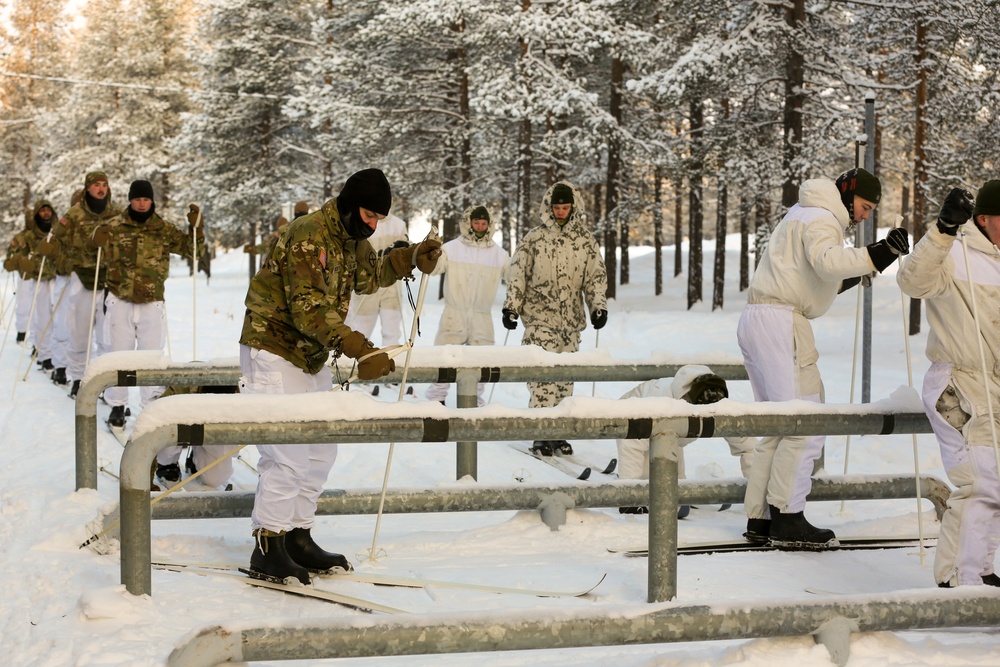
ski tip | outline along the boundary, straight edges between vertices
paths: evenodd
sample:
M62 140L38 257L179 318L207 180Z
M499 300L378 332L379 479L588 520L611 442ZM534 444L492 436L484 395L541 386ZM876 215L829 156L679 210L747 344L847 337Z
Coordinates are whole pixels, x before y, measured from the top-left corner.
M591 468L587 467L580 474L577 478L579 480L584 481L588 480L591 474Z
M618 462L617 458L612 458L609 463L607 467L602 471L602 474L608 475L613 473L617 466L617 462Z

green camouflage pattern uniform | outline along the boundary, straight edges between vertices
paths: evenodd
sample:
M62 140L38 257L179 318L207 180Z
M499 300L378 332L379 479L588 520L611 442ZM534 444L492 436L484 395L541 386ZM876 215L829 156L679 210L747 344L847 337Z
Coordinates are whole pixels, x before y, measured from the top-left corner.
M47 233L42 231L34 220L41 208L48 207L54 212L51 219L54 229L57 216L55 209L48 200L39 200L35 205L32 212L26 216L26 228L12 238L7 253L7 260L16 259L27 256L33 263L33 267L30 272L20 272L22 280L37 280L39 276L38 271L42 269L41 280L49 280L54 278L56 274L55 263L50 259L46 259L43 268L42 263L43 257L36 252L37 245L46 238ZM9 266L8 271L19 270L17 265L9 264L5 260L5 269Z
M169 275L171 253L192 259L192 236L155 213L143 223L135 222L126 211L109 221L111 228L110 239L104 249L107 269L106 280L109 291L121 300L137 304L164 301L164 284ZM204 225L198 227L197 242L199 255L204 254Z
M105 210L99 214L94 212L88 207L86 196L77 204L71 207L58 223L53 225L53 239L59 243L59 254L56 263L75 272L86 289L93 290L97 276L97 290L105 287L107 262L102 258L98 277L97 252L91 240L95 228L110 221L121 214L122 210L111 201L111 190L109 185Z
M247 308L240 340L241 344L273 353L311 374L319 372L327 361L331 350L339 350L343 340L352 331L344 322L350 303L351 293L371 294L381 287L392 285L400 278L385 256L379 258L367 240L352 240L343 227L334 197L316 211L298 218L282 230L262 267L251 281L245 303Z
M522 345L536 345L553 352L576 352L580 347L580 332L587 326L584 298L590 313L607 309L607 281L605 265L596 238L583 226L584 216L581 196L570 183L560 182L573 189L574 206L567 221L561 227L553 217L551 203L554 183L543 196L541 224L526 234L512 258L504 309L516 312L525 326ZM547 407L556 405L573 391L573 383L532 383L527 384L531 395L529 407Z

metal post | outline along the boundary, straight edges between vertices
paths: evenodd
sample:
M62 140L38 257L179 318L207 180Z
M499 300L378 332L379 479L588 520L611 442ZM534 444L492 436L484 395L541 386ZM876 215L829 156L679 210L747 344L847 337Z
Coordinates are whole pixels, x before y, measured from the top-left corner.
M480 369L458 369L456 381L457 393L457 408L478 408L478 381L481 375ZM461 441L456 443L456 480L468 476L477 479L478 467L478 443L474 441Z
M863 403L871 403L872 323L872 287L870 285L864 289L864 307L862 363L862 394L861 399ZM875 175L875 118L874 107L875 101L873 91L866 94L865 107L865 132L867 139L865 150L865 169ZM878 213L876 209L864 224L864 245L869 245L875 241L875 230L877 226Z
M670 431L655 431L650 439L649 468L650 477L649 491L648 556L648 602L652 603L673 600L677 593L677 523L678 501L678 435Z

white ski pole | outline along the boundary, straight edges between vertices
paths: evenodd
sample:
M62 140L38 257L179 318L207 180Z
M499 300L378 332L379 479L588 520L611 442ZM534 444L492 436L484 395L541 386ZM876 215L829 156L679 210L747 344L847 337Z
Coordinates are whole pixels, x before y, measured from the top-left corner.
M857 365L858 360L859 336L862 313L862 306L863 288L861 282L857 287L856 319L855 325L851 380L850 387L849 402L853 404L855 396ZM844 470L843 474L846 475L848 471L851 435L846 435ZM840 513L844 514L846 501L841 500Z
M6 272L6 277L4 283L3 291L0 295L0 324L6 319L8 304L8 293L12 272Z
M990 377L987 367L981 325L977 307L976 292L968 252L967 239L965 231L960 231L965 265L968 279L973 316L976 327L978 348L984 389L986 394L987 406L993 448L998 472L1000 472L1000 447L998 447L998 438L995 424Z
M600 331L598 328L595 332L595 350L599 349L599 341ZM596 396L596 380L592 384L592 397Z
M11 397L13 399L16 389L17 384L16 380L20 375L20 369L23 361L23 357L26 350L27 343L30 339L31 326L32 324L42 273L44 269L46 257L43 254L35 284L35 288L33 292L31 305L29 310L28 321L25 332L25 338L26 346L22 348L15 377L15 381ZM51 240L51 232L49 232L46 240ZM29 360L29 371L31 362ZM31 359L34 359L34 352Z
M196 332L197 292L198 254L196 233L202 219L202 214L201 207L198 207L198 211L195 222L191 229L192 243L193 268L192 275L192 287L193 291L192 304L192 361L197 360L196 341Z
M428 284L428 274L422 274L418 291L418 295L414 310L414 316L411 328L410 337L408 341L398 400L402 402L404 395L406 382L412 354L412 349L416 339L420 314L423 306ZM385 471L381 491L372 545L369 550L367 560L372 563L378 559L377 540L379 534L385 499L394 450L395 442L390 442ZM433 225L425 240L437 239L437 236Z
M491 387L489 395L486 402L487 404L491 403L493 394L498 383L494 382ZM511 331L510 329L507 329L503 344L503 347L506 347Z
M96 310L97 290L99 279L99 272L101 264L102 251L102 247L98 245L97 252L97 259L95 269L95 275L93 288L92 305L89 320L87 348L85 362L85 373L88 366L91 353L94 322L96 319Z

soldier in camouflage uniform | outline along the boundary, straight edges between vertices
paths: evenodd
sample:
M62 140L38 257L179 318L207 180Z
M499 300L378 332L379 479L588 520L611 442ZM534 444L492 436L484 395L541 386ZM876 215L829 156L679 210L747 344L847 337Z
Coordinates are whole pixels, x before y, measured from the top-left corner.
M331 390L333 377L327 363L331 350L357 360L360 379L376 379L394 370L394 362L360 333L344 325L352 291L364 295L411 275L414 265L424 274L432 271L440 254L440 242L433 240L398 248L379 258L367 240L390 210L391 196L388 180L379 169L367 169L351 175L337 197L326 202L320 209L291 222L279 236L266 262L251 281L245 302L247 309L240 341L241 393L292 394ZM344 556L323 550L312 540L311 529L315 520L316 502L336 458L337 446L328 444L306 445L259 445L259 477L252 517L256 545L250 560L250 574L259 578L280 581L296 579L308 585L310 572L352 568Z
M52 367L52 349L50 331L41 337L52 312L52 288L56 270L50 260L42 264L43 255L38 254L37 248L51 232L52 224L56 216L51 202L40 199L26 216L26 228L12 238L4 265L8 271L17 271L20 277L15 312L15 322L18 342L24 342L26 332L30 331L29 342L34 346L43 369L49 371ZM32 303L35 308L32 315Z
M69 315L71 302L67 294L72 268L71 262L65 256L56 256L53 261L57 273L53 284L54 312L52 324L51 340L53 348L52 361L54 368L51 378L56 385L66 385L68 381L66 374L68 363L69 335ZM84 189L78 189L71 195L70 208L76 205L83 199Z
M120 215L95 228L92 235L92 247L102 247L107 267L105 329L110 351L137 350L163 350L166 341L164 300L164 285L169 274L171 253L192 258L192 233L184 231L162 218L156 211L153 187L146 179L131 182L128 196L129 205ZM112 408L108 423L114 427L123 427L125 423L125 406L128 400L128 387L110 387L104 391L105 400ZM144 386L140 388L140 408L163 393L164 387ZM157 458L159 465L176 465L180 453L169 448L160 452ZM191 204L187 219L192 227L199 222L198 208ZM204 227L199 225L196 233L199 254L204 252ZM176 477L166 481L179 481L179 469Z
M549 188L543 198L542 223L527 234L514 253L503 311L503 325L510 330L516 329L518 318L523 318L525 329L522 345L537 345L548 351L573 353L579 349L582 331L587 324L583 306L584 298L589 309L591 322L595 329L601 329L607 322L607 283L605 266L596 238L583 226L584 215L581 198L570 183L561 180ZM573 391L573 383L527 383L531 396L529 407L547 407L556 405ZM572 447L567 441L535 441L532 450L546 457L555 453L572 454Z
M69 332L67 355L67 375L73 382L70 394L74 399L85 370L89 342L96 356L107 352L107 344L103 334L104 308L101 298L94 299L95 286L100 297L105 285L107 263L102 259L98 267L97 253L91 240L94 229L121 214L121 209L113 203L107 175L102 171L93 171L86 174L83 199L76 205L71 207L55 227L52 242L39 244L39 252L53 258L61 256L57 261L73 267L65 298L70 301L68 316ZM90 340L92 325L94 341Z

